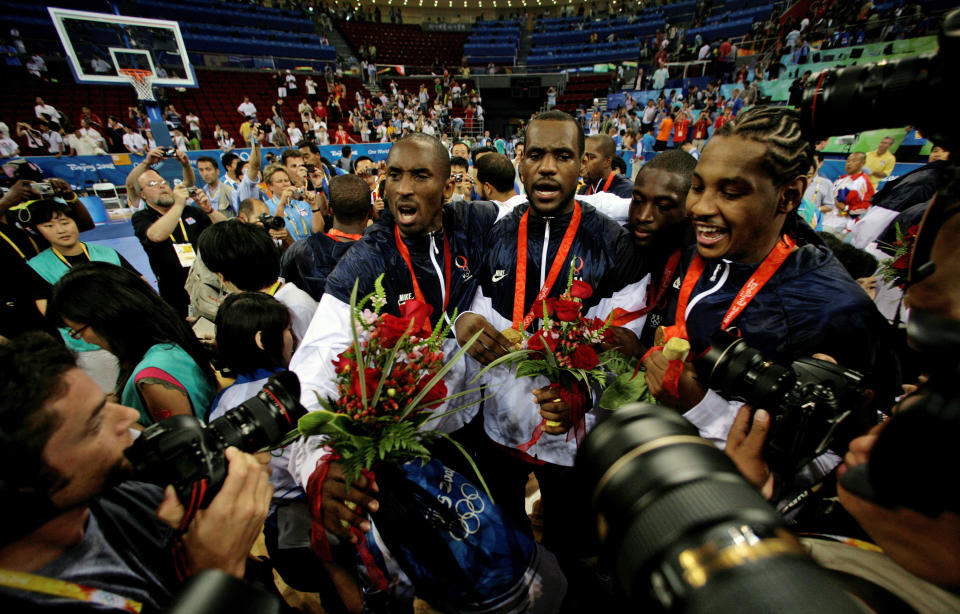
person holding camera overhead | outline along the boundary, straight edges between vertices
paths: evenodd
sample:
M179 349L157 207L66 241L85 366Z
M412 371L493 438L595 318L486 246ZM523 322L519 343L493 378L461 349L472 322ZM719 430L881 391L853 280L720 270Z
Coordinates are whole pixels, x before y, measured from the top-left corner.
M796 212L807 184L807 174L812 162L812 147L801 133L797 111L776 107L752 107L725 124L707 144L696 167L686 203L696 234L696 245L685 249L666 306L649 315L640 339L646 345L662 346L671 336L688 340L695 356L710 347L710 337L719 330L736 327L741 338L768 360L781 364L819 352L834 357L840 364L867 374L865 386L874 390L874 403L891 400L899 375L887 336L889 325L872 302ZM673 386L666 380L669 362L660 348L645 356L646 382L652 394L662 403L678 410L700 430L701 436L716 443L725 443L740 404L726 399L700 382L693 364L687 361ZM654 330L653 321L667 325L663 331Z
M202 231L212 224L226 220L223 214L212 205L204 192L195 188L194 174L188 158L183 152L171 152L169 156L177 158L183 168L183 182L174 188L152 167L168 156L163 148L153 148L142 162L128 176L126 182L128 193L136 195L147 205L131 217L135 233L148 257L152 269L156 277L160 296L183 317L187 316L189 298L184 288L188 272L196 257L196 243ZM187 198L191 198L198 206L187 205Z
M139 424L146 426L175 415L188 414L203 420L218 386L206 352L184 319L157 295L143 279L121 267L104 262L91 262L71 269L53 288L46 315L59 325L67 327L69 336L106 349L118 358L120 369L115 391L122 404L140 411Z
M259 186L260 176L261 148L260 144L264 136L263 130L256 124L250 133L253 140L247 170L238 189L238 198L242 201L249 198L261 199L266 203L272 215L283 218L289 235L295 240L303 239L316 232L323 232L324 226L322 203L316 191L294 187L287 169L280 164L270 164L264 169L263 177L266 188L262 195Z

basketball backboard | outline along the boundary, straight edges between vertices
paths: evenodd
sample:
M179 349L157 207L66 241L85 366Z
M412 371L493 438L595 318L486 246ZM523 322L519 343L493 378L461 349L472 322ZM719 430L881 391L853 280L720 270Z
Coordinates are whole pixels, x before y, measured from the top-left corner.
M177 22L172 21L115 15L47 7L63 45L71 68L78 83L93 84L130 84L130 79L118 72L130 68L149 70L153 73L152 84L159 87L197 87L196 79Z

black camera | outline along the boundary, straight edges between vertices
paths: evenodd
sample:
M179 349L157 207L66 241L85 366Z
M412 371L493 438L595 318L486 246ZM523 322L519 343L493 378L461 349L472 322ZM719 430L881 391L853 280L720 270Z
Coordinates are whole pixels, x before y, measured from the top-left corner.
M960 56L960 8L945 15L938 38L939 48L936 53L901 59L827 70L813 76L804 94L800 107L801 126L805 138L812 140L877 128L891 127L892 114L903 110L898 126L908 122L916 125L925 137L949 150L955 150L959 132L954 122L943 119L952 116L952 96L945 94L952 89L956 61Z
M744 340L724 331L719 331L711 336L711 347L695 364L700 380L721 393L725 398L739 399L770 412L771 421L763 456L774 472L788 483L798 470L831 447L843 451L851 439L865 431L869 423L868 399L863 383L863 374L816 358L803 358L796 360L788 367L765 361L758 351L748 346Z
M670 409L635 402L621 407L589 433L579 449L575 464L586 483L595 484L592 500L602 545L602 562L612 568L615 585L638 611L729 612L780 614L848 613L860 610L838 585L806 555L804 547L784 527L784 520L743 477L726 454L710 442L699 437L697 428Z
M230 445L249 453L280 446L297 427L298 421L307 411L299 402L300 390L299 380L293 372L283 371L272 376L258 394L206 425L192 415L177 415L147 427L125 454L133 466L133 478L163 486L172 483L189 516L207 506L219 490L227 474L228 465L224 453Z
M163 157L167 158L176 157L177 153L177 149L173 147L171 147L163 149Z
M283 218L264 213L259 216L258 220L265 228L275 230L281 230L286 226Z

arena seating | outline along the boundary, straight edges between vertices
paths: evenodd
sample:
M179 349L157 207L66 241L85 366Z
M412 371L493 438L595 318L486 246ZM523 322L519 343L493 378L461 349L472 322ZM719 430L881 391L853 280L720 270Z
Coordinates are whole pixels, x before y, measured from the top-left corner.
M562 94L557 98L557 109L570 113L574 113L578 107L591 107L594 98L606 99L612 75L608 74L590 74L579 76L571 76Z
M492 62L496 64L515 64L521 33L519 21L483 21L475 23L469 37L464 46L464 52L470 65L484 65Z
M432 66L436 60L446 66L455 66L460 64L467 34L463 32L423 32L419 26L338 20L335 25L342 32L353 49L366 48L373 44L376 49L376 62L418 66Z
M219 123L242 146L238 128L242 120L236 109L246 94L257 107L260 120L269 116L270 105L276 100L276 88L269 72L195 70L200 87L179 92L169 89L163 92L183 117L191 110L201 118L202 148L216 148L212 135L215 124ZM81 106L88 106L105 121L109 115L115 115L123 123L129 124L128 108L137 104L134 89L126 86L108 87L75 84L66 64L50 62L50 75L59 82L21 81L20 88L3 90L0 94L0 115L10 125L17 121L30 121L34 120L33 99L38 95L76 122L80 116ZM284 114L286 120L299 120L296 109L301 97L287 98ZM346 96L352 105L356 91L361 85L360 79L345 77L343 81L347 90ZM324 78L316 76L318 94L325 100L327 95ZM343 127L358 141L358 136L344 120ZM303 85L304 75L298 75L301 95L305 92ZM0 75L16 74L9 68L5 68Z

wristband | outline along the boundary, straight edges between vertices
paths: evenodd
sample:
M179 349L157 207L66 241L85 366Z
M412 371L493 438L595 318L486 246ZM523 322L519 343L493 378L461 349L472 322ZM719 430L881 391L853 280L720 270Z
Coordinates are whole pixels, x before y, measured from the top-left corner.
M311 211L315 213L321 212L321 209L312 209L311 207Z

